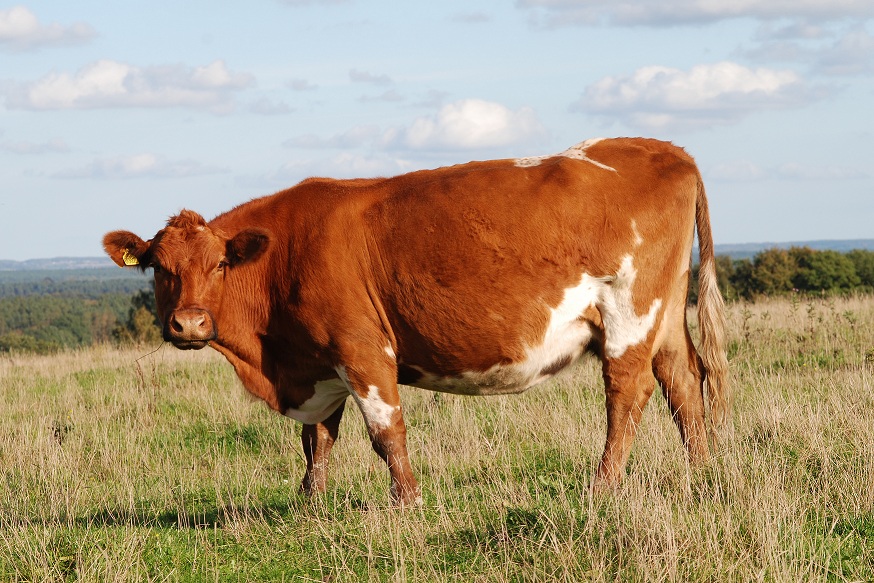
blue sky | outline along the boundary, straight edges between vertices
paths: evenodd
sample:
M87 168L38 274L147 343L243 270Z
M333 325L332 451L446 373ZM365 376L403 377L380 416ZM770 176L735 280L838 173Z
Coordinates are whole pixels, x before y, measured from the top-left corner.
M377 0L313 0L65 2L0 3L0 259L101 255L100 239L105 232L123 227L149 238L178 210L191 207L209 218L248 199L281 190L310 175L342 177L386 175L479 159L538 155L561 151L591 136L643 135L671 140L695 155L707 184L716 243L874 238L874 3L869 0L452 0L402 3Z

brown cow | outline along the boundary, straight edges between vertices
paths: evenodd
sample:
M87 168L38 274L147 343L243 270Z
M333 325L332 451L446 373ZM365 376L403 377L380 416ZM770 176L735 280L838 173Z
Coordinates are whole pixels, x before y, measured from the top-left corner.
M389 465L392 498L401 505L419 501L420 491L409 464L398 383L458 394L489 395L521 392L567 368L588 349L602 359L606 391L607 439L594 482L596 488L620 481L640 417L658 379L692 463L709 458L703 383L707 380L711 420L716 428L728 418L727 364L723 346L723 303L717 288L707 202L699 171L686 151L667 143L643 139L588 140L558 155L471 163L386 178L353 180L309 179L287 190L243 204L209 221L184 209L148 242L125 230L104 237L104 248L117 264L154 268L156 300L165 339L181 349L215 348L231 362L246 388L270 407L304 423L302 439L307 465L301 488L308 493L325 490L328 459L349 394L362 412L375 452ZM695 227L700 241L700 291L698 308L702 347L700 359L686 328L686 300Z

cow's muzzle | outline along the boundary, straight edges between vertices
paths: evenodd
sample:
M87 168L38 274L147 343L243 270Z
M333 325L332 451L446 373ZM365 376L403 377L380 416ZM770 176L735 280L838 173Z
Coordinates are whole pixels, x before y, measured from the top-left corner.
M178 309L169 315L163 329L163 335L164 339L180 349L200 349L206 346L208 342L215 339L217 335L215 323L212 316L206 309Z

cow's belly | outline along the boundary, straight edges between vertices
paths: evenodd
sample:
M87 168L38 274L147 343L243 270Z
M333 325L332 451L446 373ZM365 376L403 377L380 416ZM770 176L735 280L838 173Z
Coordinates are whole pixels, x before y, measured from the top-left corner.
M533 386L550 378L578 360L582 353L582 349L570 354L564 354L553 360L545 360L529 359L521 362L509 364L497 364L485 371L465 371L458 375L444 376L417 369L421 376L408 385L434 391L458 394L484 396L520 393Z
M345 400L349 395L349 387L339 378L316 382L313 386L314 394L298 407L285 409L284 414L289 417L305 424L314 424L322 422L334 412Z
M475 395L487 395L517 393L549 378L579 359L593 339L598 343L599 352L610 358L619 358L631 347L644 340L653 328L662 305L661 298L653 299L646 313L638 314L635 308L632 291L637 272L631 255L625 255L617 273L602 277L594 277L584 273L576 286L565 289L560 304L550 309L547 325L539 341L532 346L518 339L516 346L521 347L524 357L513 362L496 362L486 370L471 370L449 375L417 366L413 360L405 363L405 355L401 355L399 366L401 382L414 386L444 392ZM453 354L446 361L464 362L465 354ZM441 355L432 355L431 362L440 362ZM405 367L410 374L403 374Z
M407 369L408 374L402 374L401 379L405 384L435 391L468 395L501 395L521 392L553 376L578 360L599 330L600 316L594 306L597 288L591 281L584 281L579 287L566 290L564 301L556 308L551 310L550 319L541 341L533 346L523 345L524 359L509 363L496 363L486 370L472 370L450 375L443 374L413 365L400 364L400 371Z

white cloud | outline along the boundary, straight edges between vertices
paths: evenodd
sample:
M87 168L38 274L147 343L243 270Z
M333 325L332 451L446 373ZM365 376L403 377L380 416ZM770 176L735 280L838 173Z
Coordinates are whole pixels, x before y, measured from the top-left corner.
M403 159L379 155L361 155L350 153L342 153L325 163L323 167L330 170L330 175L343 177L378 176L388 176L395 175L410 171L414 167L411 163Z
M56 138L45 142L39 143L26 141L12 142L4 142L0 143L0 151L3 151L16 154L34 154L57 153L69 152L70 148L63 139Z
M343 178L389 176L395 175L410 171L414 167L411 163L400 158L392 157L381 154L360 154L348 152L343 152L331 158L309 163L303 166L309 175L317 175Z
M779 178L790 180L821 180L826 181L845 180L864 179L872 175L857 168L839 165L814 165L794 162L783 164L776 168L775 173Z
M336 149L342 151L331 158L303 159L287 164L266 179L271 184L285 184L313 175L340 177L387 176L452 162L446 159L448 151L497 148L543 138L547 133L531 108L524 107L514 111L501 104L477 99L465 99L443 106L433 115L416 118L408 125L385 129L372 125L360 125L327 138L306 134L287 140L283 146L304 150Z
M793 71L762 68L751 69L729 61L696 66L686 71L662 66L650 66L639 69L629 76L603 78L587 88L582 98L572 105L572 109L601 116L608 120L621 120L633 127L648 129L691 129L735 122L747 115L760 110L786 108L803 104L817 97L816 92L809 89L799 75Z
M274 101L264 97L262 97L249 106L249 111L261 115L281 115L289 113L293 110L288 104L282 101Z
M388 85L392 83L391 79L388 75L382 74L375 74L365 71L360 71L356 69L349 70L349 77L352 82L357 83L364 83L378 85Z
M377 95L371 96L365 95L359 98L359 101L364 103L373 102L390 102L388 103L404 101L406 98L401 95L400 93L395 90L389 90Z
M489 22L493 19L489 14L481 11L475 12L463 12L454 14L451 18L451 21L456 23L473 24L479 24Z
M95 36L95 32L89 25L82 23L76 23L66 27L58 24L41 24L36 16L27 8L23 6L16 6L6 10L0 10L0 47L4 47L14 51L21 51L34 49L44 46L65 46L85 43Z
M445 105L435 115L417 118L409 127L390 130L384 137L385 144L390 147L400 146L415 149L466 149L487 148L508 145L543 137L546 131L531 107L524 107L514 111L501 104L477 99L465 99Z
M412 104L415 106L428 109L436 109L442 106L447 98L451 95L449 92L430 89L422 99Z
M210 64L205 66L195 68L189 72L177 68L173 68L172 73L182 75L181 84L201 88L211 88L215 89L232 88L239 88L244 87L249 84L252 80L251 76L244 74L231 74L228 70L224 62L220 60L216 60ZM190 75L190 81L184 79Z
M287 86L296 91L310 91L316 89L318 86L311 83L305 79L295 78L288 82Z
M866 74L874 72L874 37L863 26L858 26L847 32L832 45L818 52L815 58L814 69L820 73L830 75L849 75Z
M795 41L791 40L774 40L763 42L753 48L741 51L742 56L755 62L762 63L784 63L788 62L801 63L809 63L813 60L813 55L810 49Z
M66 170L55 173L53 177L57 178L76 179L80 178L93 179L125 179L149 177L166 178L178 178L225 172L221 169L207 166L193 160L183 160L175 161L150 153L143 153L135 155L109 158L97 160L84 167Z
M787 24L781 22L776 25L770 22L764 23L760 26L755 34L754 38L759 41L787 40L808 39L818 39L827 36L828 32L826 28L820 25L802 21L794 21Z
M808 68L812 73L829 76L865 75L874 71L874 37L864 25L857 24L846 30L832 30L838 27L811 27L806 35L805 30L784 33L784 28L772 31L766 26L755 37L760 43L752 48L742 51L745 57L760 62L790 62Z
M874 2L867 0L675 0L650 1L630 0L516 0L517 7L530 11L533 23L539 26L589 25L598 24L667 26L681 24L713 22L733 18L753 18L767 20L784 18L801 19L816 21L830 21L848 18L874 18Z
M328 138L322 138L312 134L301 135L283 142L285 147L312 149L334 148L347 150L357 148L394 150L406 148L413 150L441 150L493 148L541 138L547 134L532 108L524 107L514 111L500 104L477 99L465 99L443 106L434 115L417 118L407 126L396 127L385 130L373 125L362 125Z
M233 107L232 93L253 83L253 79L248 73L231 73L221 59L205 66L192 68L179 65L140 67L111 60L101 60L84 67L72 75L68 73L52 73L35 82L16 86L7 92L6 106L10 108L35 109L88 109L114 107L185 107L208 108L215 112L226 112Z

